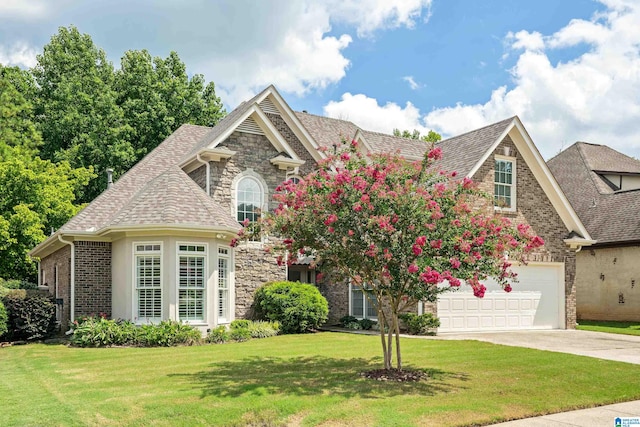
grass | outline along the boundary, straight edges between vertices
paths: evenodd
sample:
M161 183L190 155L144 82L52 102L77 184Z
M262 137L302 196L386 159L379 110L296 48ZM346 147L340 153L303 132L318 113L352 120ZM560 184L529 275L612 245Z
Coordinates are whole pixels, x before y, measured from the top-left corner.
M240 343L192 347L83 349L41 344L0 348L0 425L119 426L136 425L171 426L211 425L394 426L432 426L477 425L640 398L637 380L640 376L640 365L471 341L447 341L403 338L403 356L407 367L426 370L431 379L420 383L382 383L361 378L358 372L379 367L381 363L379 337L338 333L319 334L282 336Z
M606 321L602 321L580 320L577 329L591 331L613 333L617 334L634 335L640 336L640 323L636 322Z

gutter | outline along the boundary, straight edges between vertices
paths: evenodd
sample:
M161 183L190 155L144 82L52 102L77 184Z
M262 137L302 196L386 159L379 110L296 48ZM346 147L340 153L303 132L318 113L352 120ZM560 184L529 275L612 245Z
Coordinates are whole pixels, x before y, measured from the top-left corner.
M196 154L196 160L201 163L205 165L206 169L206 192L209 197L211 196L210 189L210 162L206 161L201 158L200 153Z
M58 235L58 238L61 243L70 245L71 251L70 281L70 321L75 320L75 246L73 241L68 241L63 239L62 235Z

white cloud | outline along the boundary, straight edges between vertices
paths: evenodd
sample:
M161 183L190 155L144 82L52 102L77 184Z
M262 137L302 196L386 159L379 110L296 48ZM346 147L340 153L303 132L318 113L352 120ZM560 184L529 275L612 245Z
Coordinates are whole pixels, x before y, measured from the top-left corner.
M303 2L279 3L276 11L272 5L258 3L252 8L261 10L252 15L240 13L225 15L226 22L216 22L212 27L227 33L232 37L248 37L242 41L241 51L211 46L208 59L201 63L199 69L210 79L220 83L219 92L227 104L233 107L253 93L272 83L281 90L301 96L311 91L320 90L338 82L345 76L351 62L343 52L351 43L353 39L349 33L329 35L333 23L345 24L345 32L353 28L359 37L372 37L375 32L404 26L411 29L420 17L428 18L431 0L308 0ZM260 38L239 34L237 28L260 26L259 21L269 21L269 27L256 29L253 34L261 34ZM235 22L233 16L237 16L243 22Z
M324 112L327 116L351 121L363 129L390 134L396 128L403 130L412 130L416 129L425 135L429 129L422 125L420 121L421 115L419 109L408 101L404 108L396 104L390 102L384 105L379 105L376 99L368 97L362 94L353 95L349 93L344 93L340 101L331 101L324 108Z
M8 17L21 18L40 18L45 16L49 6L45 1L39 0L2 0L0 3L0 19Z
M517 31L506 36L513 50L519 50L516 65L511 69L513 88L501 87L494 89L489 100L483 104L459 105L432 110L424 119L425 124L446 135L454 135L516 114L520 116L543 155L547 158L555 154L562 148L578 140L606 144L632 155L638 155L640 151L640 50L638 42L640 38L640 3L621 0L605 0L607 10L588 20L573 20L554 34L544 36L535 32ZM583 45L588 50L568 61L553 64L547 53L555 49L570 48Z
M37 53L36 49L23 42L19 42L9 46L4 46L0 45L0 64L11 66L17 66L25 68L30 68L36 65L36 57Z
M409 84L410 89L415 90L416 90L422 87L423 85L415 81L414 77L412 76L404 76L403 79L405 81Z

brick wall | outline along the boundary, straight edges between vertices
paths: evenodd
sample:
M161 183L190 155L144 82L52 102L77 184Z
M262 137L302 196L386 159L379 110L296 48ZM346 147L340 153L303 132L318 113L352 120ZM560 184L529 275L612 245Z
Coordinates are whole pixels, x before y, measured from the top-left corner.
M576 260L574 251L568 249L563 240L568 234L568 230L525 161L517 150L511 139L508 135L496 149L494 154L502 155L504 146L510 147L510 157L516 157L516 212L502 212L501 215L510 218L514 224L525 223L529 224L535 233L544 239L545 245L529 255L529 261L548 262L565 262L566 328L575 328L576 312L575 282ZM494 173L495 161L494 156L490 156L487 160L478 170L472 178L479 183L479 188L492 196L494 192ZM484 207L489 211L493 211L493 202L489 201Z
M80 317L86 315L96 315L103 313L111 318L111 294L112 290L111 259L111 242L76 241L75 246L75 316Z
M40 264L40 268L44 273L45 281L41 284L47 284L51 295L56 297L55 280L55 272L57 266L58 278L58 298L62 298L63 301L61 321L61 327L63 331L68 329L70 318L70 275L71 249L69 245L65 245L53 253L41 259Z

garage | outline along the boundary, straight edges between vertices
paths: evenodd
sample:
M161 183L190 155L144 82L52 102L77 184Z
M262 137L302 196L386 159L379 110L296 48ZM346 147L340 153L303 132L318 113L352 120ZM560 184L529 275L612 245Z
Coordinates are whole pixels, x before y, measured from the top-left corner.
M484 283L487 288L484 298L476 298L468 287L462 285L459 290L441 294L437 306L438 316L441 322L438 332L500 331L534 329L557 329L565 327L564 265L560 263L531 263L526 266L513 267L513 270L518 273L518 283L512 284L513 292L505 293L494 281L488 280Z

